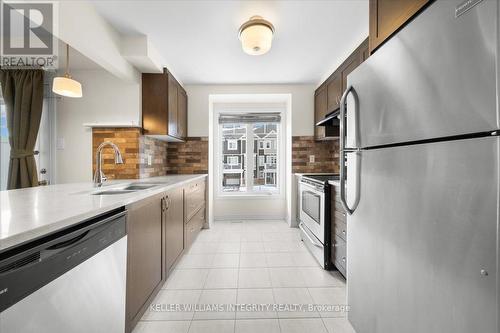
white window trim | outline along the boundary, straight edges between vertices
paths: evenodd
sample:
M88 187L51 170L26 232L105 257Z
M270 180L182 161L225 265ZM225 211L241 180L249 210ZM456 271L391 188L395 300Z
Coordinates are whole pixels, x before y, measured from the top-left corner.
M249 198L253 197L280 198L284 198L285 194L285 176L286 168L281 166L279 159L285 159L286 134L283 128L283 122L277 125L277 132L278 134L276 140L279 140L279 144L276 148L276 152L277 160L276 167L278 174L276 177L276 181L277 191L265 191L259 190L255 191L235 192L223 192L221 180L222 181L224 172L222 164L222 158L218 158L219 162L217 174L219 175L218 179L214 179L215 191L216 198ZM252 172L256 170L254 158L248 160L246 154L243 155L245 162L245 168L247 171L245 175L247 189L253 189L254 174ZM246 151L254 152L254 145L256 140L246 140ZM219 133L214 137L214 140L220 140L222 136L222 126L218 123L215 129ZM252 124L248 124L246 138L251 129ZM222 149L219 152L215 151L216 156L223 153ZM214 112L215 117L218 117L219 112ZM271 147L273 146L269 140L263 140L268 142ZM264 141L258 139L259 145ZM283 116L285 111L281 111L283 120ZM218 147L223 148L222 144L219 144Z

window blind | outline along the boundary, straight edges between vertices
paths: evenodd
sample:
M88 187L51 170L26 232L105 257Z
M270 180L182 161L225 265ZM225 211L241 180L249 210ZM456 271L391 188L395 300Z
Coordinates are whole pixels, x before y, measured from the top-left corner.
M281 117L279 113L243 113L239 114L221 114L219 117L219 124L243 123L278 123L281 121Z

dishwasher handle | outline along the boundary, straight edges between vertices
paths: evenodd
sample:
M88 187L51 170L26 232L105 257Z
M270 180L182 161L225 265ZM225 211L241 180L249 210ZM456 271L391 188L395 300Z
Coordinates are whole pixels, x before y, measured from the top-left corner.
M82 240L88 235L90 231L88 230L81 234L71 239L60 242L51 246L46 249L49 250L58 250L66 248L77 243Z
M81 226L77 229L68 233L45 244L45 247L41 247L41 260L44 260L60 252L69 250L72 247L76 246L90 239L104 230L110 222L121 218L126 215L126 210L118 213L107 216L92 222L87 225Z

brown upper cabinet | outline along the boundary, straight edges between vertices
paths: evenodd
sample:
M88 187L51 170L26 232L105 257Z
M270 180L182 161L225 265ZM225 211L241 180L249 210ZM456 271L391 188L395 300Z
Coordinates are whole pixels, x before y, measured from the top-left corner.
M327 96L328 106L325 114L333 111L339 108L341 95L342 95L342 82L341 73L336 71L327 84Z
M152 74L146 73L142 74L142 109L143 127L145 134L164 136L166 140L171 140L176 141L185 139L187 135L187 95L184 89L166 68L162 74Z
M369 28L370 52L372 53L384 42L400 29L412 18L422 10L425 6L434 0L369 0Z
M315 126L319 121L325 118L326 115L339 109L341 96L347 87L347 76L359 65L369 57L369 47L368 38L356 48L356 49L334 72L329 78L316 89L315 94L314 106L315 110L314 114L315 136L315 140L321 140L338 139L338 128L334 128L331 126Z
M323 85L315 91L314 107L314 124L323 119L327 113L327 88ZM325 138L325 127L321 126L315 126L315 139L321 139Z

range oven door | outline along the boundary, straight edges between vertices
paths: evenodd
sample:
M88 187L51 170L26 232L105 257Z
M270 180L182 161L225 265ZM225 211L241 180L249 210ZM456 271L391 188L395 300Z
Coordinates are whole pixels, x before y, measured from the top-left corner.
M300 182L299 188L300 196L300 221L305 224L308 228L321 243L324 244L325 218L325 197L324 188Z

